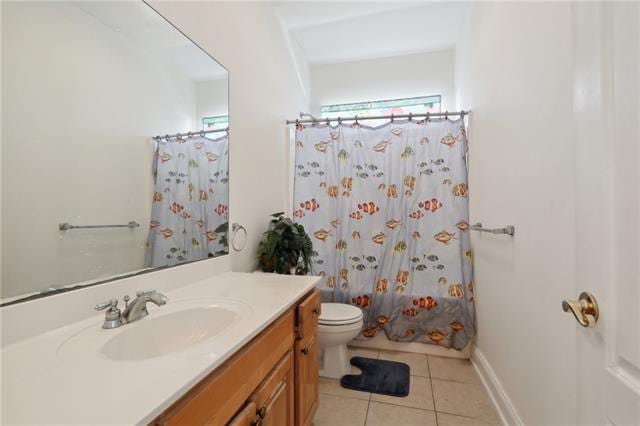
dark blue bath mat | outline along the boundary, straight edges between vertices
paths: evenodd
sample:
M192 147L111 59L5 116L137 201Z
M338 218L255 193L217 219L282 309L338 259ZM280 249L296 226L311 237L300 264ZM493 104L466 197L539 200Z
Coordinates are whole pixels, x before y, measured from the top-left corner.
M361 369L362 373L358 375L346 375L341 378L341 385L346 388L356 390L375 393L392 396L405 397L409 394L410 378L410 369L407 364L398 362L366 358L358 356L351 358L351 365Z

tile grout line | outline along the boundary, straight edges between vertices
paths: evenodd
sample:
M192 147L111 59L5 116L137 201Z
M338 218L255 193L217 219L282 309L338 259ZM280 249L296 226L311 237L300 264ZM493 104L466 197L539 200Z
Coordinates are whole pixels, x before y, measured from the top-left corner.
M433 406L434 412L435 412L436 426L438 426L438 413L435 400L435 394L433 386L432 375L431 368L429 360L429 356L427 356L427 362L429 377L429 384L431 389Z
M367 402L367 409L366 411L364 425L362 426L366 426L368 419L369 412L371 408L372 394L373 393L369 392L369 396ZM375 359L379 359L380 357L380 351L376 351L376 355Z
M435 413L435 410L406 405L399 405L384 401L372 401L374 400L370 401L373 403L392 406L395 407L404 408L412 410L416 410ZM445 413L448 414L450 413Z
M490 421L477 417L472 417L472 416L455 413L453 413L446 411L436 411L436 413L439 413L457 417L460 417L468 419L476 420L482 423L486 424L490 424Z
M368 416L371 404L371 400L370 399L367 403L367 409L365 414L365 418L364 421L363 426L366 426L368 418Z

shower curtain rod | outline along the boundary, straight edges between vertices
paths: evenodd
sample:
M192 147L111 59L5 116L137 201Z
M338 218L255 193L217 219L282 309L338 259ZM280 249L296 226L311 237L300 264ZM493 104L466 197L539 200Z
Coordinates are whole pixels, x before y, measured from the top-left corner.
M286 120L287 125L293 124L312 123L320 123L324 122L328 124L329 122L336 121L340 123L343 121L354 121L378 119L390 119L390 120L407 118L411 120L414 118L423 117L427 118L436 117L443 117L447 118L450 116L459 116L463 118L471 112L470 110L466 111L463 110L452 112L447 111L438 113L418 113L382 115L378 116L356 117L336 117L319 119L315 118L309 114L300 114L301 116L305 115L313 117L310 119L306 119Z
M168 141L171 139L178 139L178 138L198 136L204 137L205 134L221 132L228 132L230 127L227 127L223 129L209 130L203 130L199 131L182 133L178 133L171 135L168 134L163 136L154 136L153 139L157 141L164 139Z

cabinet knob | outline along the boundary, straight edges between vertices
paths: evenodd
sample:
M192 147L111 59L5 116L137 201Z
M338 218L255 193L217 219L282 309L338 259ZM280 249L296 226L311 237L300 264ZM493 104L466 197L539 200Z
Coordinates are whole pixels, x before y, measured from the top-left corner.
M305 355L307 355L309 351L309 348L307 347L305 347L301 349L301 352Z
M320 316L321 312L321 311L320 307L318 307L314 309L313 312L315 315Z
M264 419L267 413L267 410L265 406L262 406L258 411L258 416L261 418L259 419Z

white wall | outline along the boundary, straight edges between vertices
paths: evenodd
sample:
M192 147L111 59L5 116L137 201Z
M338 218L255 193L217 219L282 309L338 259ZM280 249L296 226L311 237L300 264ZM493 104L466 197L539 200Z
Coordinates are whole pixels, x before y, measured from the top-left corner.
M230 74L230 221L242 223L248 230L247 248L240 252L231 252L232 268L237 271L249 271L257 266L256 253L258 242L268 225L270 213L284 210L287 202L287 131L284 120L297 116L298 112L308 108L285 36L271 6L263 3L195 2L175 2L155 1L150 4L226 67Z
M514 238L491 235L473 235L478 330L476 360L482 367L490 370L510 401L517 414L525 424L572 424L576 422L576 382L575 321L560 309L562 299L575 297L575 267L574 184L575 164L574 147L580 142L573 138L572 109L573 92L571 3L529 2L507 3L479 2L474 6L469 37L471 58L461 82L468 78L468 85L461 97L473 111L470 120L470 212L472 221L481 221L489 227L513 224L516 230Z
M153 182L151 168L153 153L150 136L194 128L195 106L194 86L191 81L130 46L126 39L77 7L68 3L7 3L3 4L2 36L3 140L3 256L2 277L4 297L140 269L143 265ZM85 230L62 233L57 227L60 222L89 225L126 223L133 219L142 225L136 229Z
M440 51L374 59L321 65L311 65L311 112L319 115L321 105L433 95L442 95L442 110L453 110L455 106L454 87L454 49Z
M223 115L228 115L228 78L197 82L195 83L196 101L196 106L195 129L200 129L202 124L202 118L207 117Z

